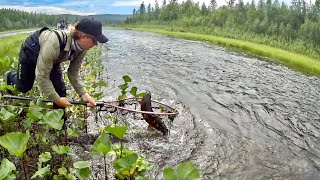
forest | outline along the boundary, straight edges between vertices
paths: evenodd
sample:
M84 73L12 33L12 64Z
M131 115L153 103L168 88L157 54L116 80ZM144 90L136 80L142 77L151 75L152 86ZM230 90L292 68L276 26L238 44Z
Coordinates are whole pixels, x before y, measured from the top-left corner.
M27 12L13 9L0 9L0 31L4 31L22 29L32 28L44 26L56 26L56 25L63 17L56 15L38 14L34 12L32 13Z
M181 3L176 0L167 1L163 0L161 6L157 0L153 8L150 4L146 6L143 2L138 9L133 9L133 16L126 19L125 23L128 25L141 25L141 24L170 26L172 31L190 32L220 36L251 41L256 43L269 45L275 47L307 55L314 58L319 58L320 34L319 35L320 25L319 19L320 11L320 0L317 0L313 3L302 0L294 0L288 5L277 0L260 0L257 2L246 3L242 0L229 0L226 5L218 7L216 0L211 0L209 5L196 3L191 0L187 0Z
M5 31L23 29L43 27L47 26L51 27L55 27L57 23L64 19L69 22L72 23L76 22L80 19L84 17L92 17L97 19L101 21L104 25L119 24L123 22L126 18L131 15L118 15L106 14L86 16L70 15L71 14L52 15L44 14L33 12L29 12L13 9L0 9L0 31Z

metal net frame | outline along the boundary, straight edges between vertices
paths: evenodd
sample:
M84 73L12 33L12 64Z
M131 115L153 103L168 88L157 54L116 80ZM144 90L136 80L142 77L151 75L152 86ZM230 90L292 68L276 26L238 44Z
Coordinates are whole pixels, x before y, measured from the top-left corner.
M97 124L100 120L98 119L109 119L107 120L102 120L103 125L106 126L114 124L120 125L124 125L128 126L127 135L131 136L134 135L144 134L149 132L148 129L149 124L145 120L142 115L145 114L152 115L153 117L157 117L165 124L168 129L169 134L171 125L171 124L176 116L178 115L178 111L172 107L161 102L155 100L151 100L152 112L148 111L140 111L141 102L142 98L132 97L134 98L126 98L121 100L107 101L103 101L96 107L95 112L95 119Z
M151 99L151 105L152 111L140 111L142 98L136 97L131 98L127 98L120 100L111 100L97 101L97 105L94 109L94 111L89 110L89 108L85 108L84 115L84 129L76 129L84 131L85 135L92 134L98 135L97 134L100 128L116 124L120 126L127 126L126 136L132 140L132 135L137 136L144 136L148 135L153 134L153 136L162 137L159 134L160 131L154 129L154 133L150 133L153 131L148 131L150 126L146 121L143 116L145 114L151 115L158 118L164 124L167 129L169 135L171 129L174 118L179 114L177 110L162 102L157 101ZM4 97L9 104L10 100L17 100L30 101L39 100L46 103L53 101L44 99L37 99L33 98L23 97L8 95L4 95L3 99ZM67 119L65 123L67 127L77 127L75 119L79 119L73 114L67 114ZM82 105L86 106L86 102L73 101L69 101L73 104L78 105ZM94 113L95 124L92 124L92 113ZM65 137L67 142L68 137ZM23 108L29 108L28 106ZM47 110L52 110L51 108Z

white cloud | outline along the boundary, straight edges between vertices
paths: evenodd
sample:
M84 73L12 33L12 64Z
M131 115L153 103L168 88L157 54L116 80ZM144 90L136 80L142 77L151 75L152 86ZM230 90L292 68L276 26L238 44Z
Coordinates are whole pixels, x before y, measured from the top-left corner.
M74 7L81 6L85 7L90 5L94 3L95 5L95 2L93 1L71 1L69 2L64 2L60 4L60 6L67 7Z
M111 5L114 6L138 6L143 2L137 1L118 1L116 2L115 2Z
M137 0L133 1L118 1L112 4L114 6L140 6L142 3L143 1L146 6L150 3L153 8L155 4L155 0ZM204 3L209 6L210 0L193 0L194 3L200 2L199 3L200 6ZM226 4L226 0L217 0L218 7L219 6L224 5ZM159 5L161 6L163 2L163 0L157 0ZM178 0L179 4L180 3L186 0ZM168 4L170 0L166 0L167 5Z
M8 8L17 9L29 12L45 13L48 14L66 14L83 15L92 15L96 13L85 13L78 11L67 9L57 7L49 6L40 6L34 7L16 6L1 6L0 4L0 9L4 8Z

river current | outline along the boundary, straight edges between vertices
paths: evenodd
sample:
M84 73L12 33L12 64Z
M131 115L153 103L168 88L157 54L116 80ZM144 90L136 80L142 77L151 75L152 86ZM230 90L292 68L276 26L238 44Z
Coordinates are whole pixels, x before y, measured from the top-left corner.
M198 168L203 179L320 179L320 116L319 112L320 102L320 80L316 77L310 77L273 62L260 60L250 56L208 43L169 37L146 32L139 32L127 30L104 30L110 41L101 49L107 49L104 58L104 64L108 71L108 83L107 92L109 96L117 97L119 93L118 85L123 84L122 76L129 75L132 79L131 83L141 91L150 91L155 99L163 100L176 108L180 113L174 121L172 131L168 139L160 143L145 142L143 146L140 144L135 147L155 164L150 173L150 179L162 179L162 169L169 166L174 167L185 161L193 162ZM140 142L144 140L135 139Z
M170 135L165 138L159 133L151 133L146 129L147 125L144 121L139 121L136 127L142 127L125 137L126 146L145 156L154 166L147 172L150 179L163 179L162 173L164 168L169 167L176 168L181 162L190 161L196 165L203 179L320 179L320 116L319 112L320 102L320 80L316 77L310 77L278 64L271 60L266 61L208 43L181 39L145 32L139 32L127 30L113 30L105 29L104 33L108 36L110 42L100 47L103 51L103 63L107 70L105 77L108 83L106 90L107 96L112 99L118 97L120 92L118 86L123 84L122 76L129 75L132 79L131 85L138 87L138 92L151 91L153 99L161 101L177 109L179 114L174 120L170 130ZM93 163L93 172L92 179L99 179L104 178L102 160L87 153L83 156L89 160L97 161L101 163ZM89 123L89 133L98 133L95 123Z

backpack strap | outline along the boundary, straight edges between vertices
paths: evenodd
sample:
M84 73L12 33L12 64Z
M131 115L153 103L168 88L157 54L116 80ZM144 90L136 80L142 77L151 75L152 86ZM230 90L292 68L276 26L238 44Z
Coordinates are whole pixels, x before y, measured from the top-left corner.
M61 37L57 31L58 30L53 30L53 31L56 35L59 41L60 47L60 51L59 55L60 54L63 52L66 45L67 37L66 33L63 31L61 31L62 37L61 39Z
M47 30L48 30L52 31L47 27L44 27L34 32L26 38L24 42L22 47L23 51L27 54L28 60L28 61L36 64L37 63L37 59L39 55L40 48L39 37L41 33ZM62 35L62 38L56 30L53 30L55 33L59 41L60 46L60 50L59 54L61 54L63 52L66 45L67 40L67 36L66 32L62 31L60 31Z
M50 29L48 27L44 27L39 30L39 35L44 31Z

